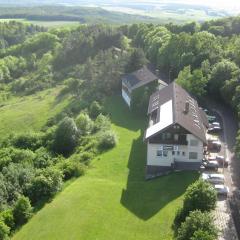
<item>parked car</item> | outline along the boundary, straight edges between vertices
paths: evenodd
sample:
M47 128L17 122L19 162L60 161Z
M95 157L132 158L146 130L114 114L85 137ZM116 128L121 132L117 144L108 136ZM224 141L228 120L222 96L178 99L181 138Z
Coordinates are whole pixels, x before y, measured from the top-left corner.
M208 150L211 151L216 152L220 152L221 150L221 142L217 140L212 140L214 141L208 141Z
M218 122L212 122L211 125L217 127L221 127L221 124Z
M216 120L216 116L212 115L207 115L207 118L210 123L217 121Z
M218 155L217 157L216 155L216 160L217 160L220 166L228 167L229 163L229 160L225 159L224 156L222 156Z
M217 171L219 167L219 165L217 161L212 161L204 160L202 165L206 168L205 169L213 170Z
M210 125L210 127L208 129L208 133L218 133L222 131L222 128L220 126L216 126Z
M228 160L223 157L225 156L223 156L218 155L214 157L212 156L208 156L207 159L209 161L217 161L219 165L219 167L225 166L223 167L228 167L229 163L229 162Z
M214 189L216 190L218 195L226 196L227 197L229 192L229 188L226 186L222 184L216 184L218 185L214 185Z
M203 173L201 177L202 177L202 179L209 182L209 183L216 184L224 184L225 178L223 174L211 174Z

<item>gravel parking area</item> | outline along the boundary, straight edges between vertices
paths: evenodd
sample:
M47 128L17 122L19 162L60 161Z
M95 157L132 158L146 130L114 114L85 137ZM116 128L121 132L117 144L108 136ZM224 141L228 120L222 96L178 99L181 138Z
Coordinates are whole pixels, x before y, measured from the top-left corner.
M228 199L220 196L217 202L217 206L214 212L215 221L216 225L220 231L219 238L217 239L222 240L238 240L236 228L235 227L230 208ZM220 122L221 126L222 126L223 130L220 134L216 135L211 135L210 133L207 137L207 138L212 139L218 139L221 143L221 147L222 145L221 151L218 153L210 153L211 158L212 157L216 157L214 156L219 155L226 157L224 158L230 161L231 161L231 153L229 150L226 135L227 127L225 123L222 115L219 111L215 110L213 114L217 116L217 122ZM229 190L229 197L230 197L235 189L235 187L232 180L231 173L231 162L230 162L229 166L224 168L222 166L218 169L218 173L220 173L224 174L225 178L225 185L228 186Z

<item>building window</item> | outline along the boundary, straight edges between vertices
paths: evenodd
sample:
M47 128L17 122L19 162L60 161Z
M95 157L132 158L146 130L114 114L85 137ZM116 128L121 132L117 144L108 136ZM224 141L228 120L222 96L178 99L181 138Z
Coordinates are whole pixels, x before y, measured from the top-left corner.
M168 151L157 150L157 157L167 157L168 155Z
M161 140L163 140L163 142L166 138L165 133L162 133L161 136Z
M179 156L180 155L180 151L177 151L177 155Z
M172 138L172 134L170 133L166 133L166 139L168 140Z
M194 160L198 159L198 153L196 152L189 152L189 159L194 159Z
M183 150L182 155L183 156L185 156L185 152Z
M191 139L190 142L190 146L198 146L199 141L194 139Z
M168 151L163 151L163 156L166 157L168 156Z
M174 141L178 141L179 139L179 135L178 134L174 134Z
M163 155L163 151L161 150L157 150L157 155L158 157L162 157Z
M175 151L172 151L172 155L174 156L175 155Z

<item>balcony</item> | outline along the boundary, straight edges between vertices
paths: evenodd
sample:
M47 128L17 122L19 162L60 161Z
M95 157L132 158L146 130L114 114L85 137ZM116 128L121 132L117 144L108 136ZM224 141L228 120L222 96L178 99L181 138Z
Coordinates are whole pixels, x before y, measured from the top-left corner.
M185 135L179 135L177 139L172 136L168 138L163 138L160 133L160 135L158 135L154 137L149 140L149 143L155 144L159 144L176 145L186 145L184 146L188 145L187 136Z

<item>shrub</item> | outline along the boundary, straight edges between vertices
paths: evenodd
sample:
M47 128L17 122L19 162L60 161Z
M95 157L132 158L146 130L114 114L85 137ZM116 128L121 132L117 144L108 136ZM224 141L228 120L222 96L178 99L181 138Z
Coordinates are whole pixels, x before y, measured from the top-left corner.
M197 209L203 211L210 211L214 209L215 209L217 199L217 195L216 192L209 182L208 184L208 182L201 180L199 180L194 183L190 185L186 191L184 199L184 203L183 207L187 213L188 212L189 212Z
M98 115L102 112L102 108L100 104L96 101L94 101L90 106L89 110L89 114L91 118L96 119Z
M48 151L43 147L42 147L35 151L35 153L36 155L34 159L34 167L37 168L45 168L51 165L52 165L52 158Z
M190 239L193 240L214 240L216 239L215 235L213 235L209 233L202 230L196 230L198 231L194 232L194 234L192 238Z
M111 123L108 117L105 116L101 114L96 118L94 125L95 132L96 131L103 130L107 130L111 129Z
M15 222L16 225L18 226L22 225L28 221L28 220L32 215L32 208L29 199L26 197L23 196L19 198L16 203L13 210L13 214Z
M217 238L217 230L213 222L213 218L212 217L209 213L204 213L198 210L191 212L184 222L181 225L181 226L178 231L177 236L177 240L191 240L195 237L203 232L210 237L214 240ZM201 238L197 239L200 240L200 239Z
M93 122L86 113L80 113L76 120L76 124L81 134L86 135L86 134L90 134L93 128Z
M74 149L77 144L78 138L78 130L76 125L73 119L68 117L65 117L59 124L56 130L54 140L54 150L58 153L60 153L66 155L70 154Z
M99 138L99 147L104 150L106 149L113 148L117 143L117 137L115 133L115 132L108 130L110 131L102 132L100 133Z
M28 190L28 195L33 203L35 203L40 200L47 199L48 199L54 196L61 189L62 185L62 173L61 171L51 167L51 168L44 169L39 171L36 176L31 183Z
M15 224L13 215L13 211L10 209L6 209L8 210L3 211L0 216L0 221L3 221L12 231L15 227Z
M68 160L69 161L64 161L60 164L60 168L63 173L65 181L73 177L79 177L83 175L84 175L85 169L84 165L79 162L70 161Z
M0 221L0 238L1 240L5 240L9 239L8 236L10 232L10 228L2 221Z
M39 133L35 133L31 132L29 133L23 133L16 135L14 135L11 141L11 144L17 148L26 149L30 149L34 151L35 150L42 146L43 142L42 140L43 134Z

